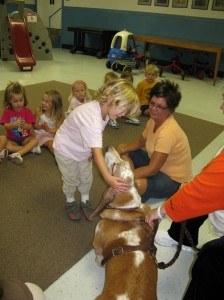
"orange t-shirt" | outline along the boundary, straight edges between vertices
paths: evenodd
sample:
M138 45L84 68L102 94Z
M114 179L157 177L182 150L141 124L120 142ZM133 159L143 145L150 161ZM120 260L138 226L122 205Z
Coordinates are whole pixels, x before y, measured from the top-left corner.
M145 105L149 105L149 98L151 90L155 85L158 81L156 80L153 81L155 82L150 83L145 79L138 84L136 90L139 97L140 103L141 106Z
M160 127L154 133L155 121L151 118L147 123L142 135L146 140L146 144L145 146L150 158L155 150L162 153L168 154L167 160L165 162L160 171L167 175L174 180L180 183L185 183L191 181L193 178L192 169L191 152L188 140L186 135L174 118L171 114Z

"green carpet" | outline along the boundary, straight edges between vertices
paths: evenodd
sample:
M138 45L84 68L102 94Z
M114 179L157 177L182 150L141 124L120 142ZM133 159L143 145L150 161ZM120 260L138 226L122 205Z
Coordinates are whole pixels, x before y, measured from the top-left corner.
M64 209L65 198L62 192L62 183L58 169L54 159L44 148L42 155L29 154L24 157L24 164L20 166L15 165L5 159L0 166L1 181L0 188L0 202L1 206L0 215L0 278L13 278L36 283L44 290L76 263L92 248L91 244L96 222L90 223L83 219L79 222L74 223L67 219ZM224 127L216 124L176 113L175 117L188 136L193 158L202 150L217 136L223 131ZM120 129L116 130L106 127L104 135L104 145L111 145L116 146L120 143L126 143L139 136L144 128L147 118L142 117L140 126L125 124L124 120L120 120ZM55 81L37 84L26 86L29 106L33 111L41 102L42 93L52 88L57 90L62 94L65 111L68 105L67 99L70 92L70 85ZM91 196L94 207L98 202L106 185L94 167L94 182L91 192ZM0 92L2 101L4 92ZM4 133L3 125L0 132ZM2 106L0 111L2 115Z

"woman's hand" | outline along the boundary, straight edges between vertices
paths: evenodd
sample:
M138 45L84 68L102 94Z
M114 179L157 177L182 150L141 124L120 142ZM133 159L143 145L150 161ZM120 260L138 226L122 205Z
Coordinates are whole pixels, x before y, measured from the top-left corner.
M127 144L122 144L118 145L118 146L116 150L120 156L125 153L125 150L124 149Z
M146 215L145 220L145 222L149 224L153 229L154 226L154 221L158 220L159 223L161 220L166 218L167 216L166 211L164 207L160 207L158 208L157 208L150 210L150 212Z

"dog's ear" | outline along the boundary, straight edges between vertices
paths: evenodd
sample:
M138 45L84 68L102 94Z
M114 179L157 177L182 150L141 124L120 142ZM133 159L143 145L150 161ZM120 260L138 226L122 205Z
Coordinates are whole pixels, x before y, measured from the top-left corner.
M126 166L128 167L126 168L131 168L130 165L129 161L124 161Z
M110 169L112 170L109 170L111 175L115 174L114 173L114 169L116 165L116 163L112 163L114 164L111 164Z

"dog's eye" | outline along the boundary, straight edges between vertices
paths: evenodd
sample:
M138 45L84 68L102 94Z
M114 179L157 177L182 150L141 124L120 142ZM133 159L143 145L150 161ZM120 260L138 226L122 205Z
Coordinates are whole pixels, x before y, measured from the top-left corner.
M116 164L115 163L112 165L111 172L112 170L112 175L114 173L114 169Z

